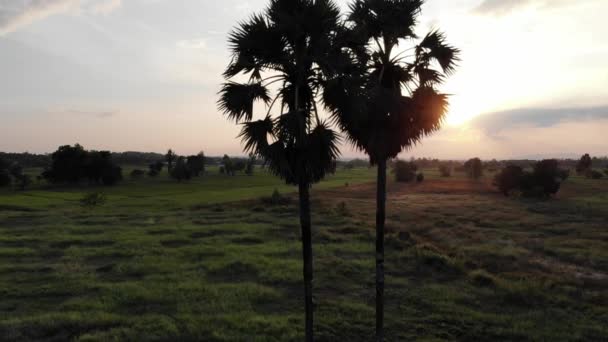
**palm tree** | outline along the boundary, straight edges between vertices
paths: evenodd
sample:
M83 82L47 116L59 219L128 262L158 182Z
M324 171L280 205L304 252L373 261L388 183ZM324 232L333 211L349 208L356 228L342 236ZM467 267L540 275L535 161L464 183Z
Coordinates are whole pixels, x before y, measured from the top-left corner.
M444 34L434 30L419 40L414 31L424 0L356 0L350 7L348 19L349 33L342 46L351 48L351 55L356 63L326 82L324 89L324 103L338 124L347 134L354 146L368 154L372 165L377 165L376 258L376 341L384 341L384 229L385 221L387 161L396 157L401 151L414 145L424 137L439 129L448 108L448 96L439 92L434 88L452 73L458 60L459 50L446 44ZM405 48L399 43L412 43L411 47Z
M224 74L227 80L220 92L219 107L228 118L243 126L240 136L243 141L245 150L263 159L269 171L285 180L287 184L298 185L303 257L303 270L305 301L305 327L306 341L313 341L313 311L312 290L313 270L309 189L312 184L321 180L331 169L332 162L338 155L338 136L318 117L316 99L319 95L324 75L329 74L327 61L336 53L334 40L339 29L339 8L330 0L271 0L268 8L262 13L253 16L230 34L229 39L233 57ZM268 109L262 119L254 120L254 105L257 101L267 105ZM238 75L249 75L249 80L243 84L233 81ZM273 115L273 106L280 103L279 115Z
M177 155L171 150L173 149L169 149L166 154L165 157L166 162L167 161L169 173L173 168L173 164L176 159L177 159Z

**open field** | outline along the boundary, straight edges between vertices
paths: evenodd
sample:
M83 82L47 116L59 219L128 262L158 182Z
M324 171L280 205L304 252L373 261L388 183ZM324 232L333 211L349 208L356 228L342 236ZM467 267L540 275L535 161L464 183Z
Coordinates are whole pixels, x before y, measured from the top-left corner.
M297 204L270 206L259 200L277 187L283 194L294 190L273 177L259 172L254 176L223 177L214 173L209 177L180 184L165 178L129 182L106 190L108 203L95 209L82 209L78 201L89 188L55 189L36 188L25 193L5 191L0 196L0 340L93 341L121 340L302 341L303 335L302 271ZM386 331L388 341L425 340L600 341L608 339L608 181L570 177L555 200L542 201L505 198L492 189L487 178L478 182L458 177L440 179L434 171L427 171L423 184L389 184L387 219ZM313 188L313 233L315 269L316 334L318 341L371 341L374 333L374 199L373 168L343 171Z

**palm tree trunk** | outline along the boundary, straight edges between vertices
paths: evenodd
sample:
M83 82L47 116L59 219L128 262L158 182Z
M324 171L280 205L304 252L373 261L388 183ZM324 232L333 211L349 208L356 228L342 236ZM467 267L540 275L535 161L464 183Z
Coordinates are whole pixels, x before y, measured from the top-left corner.
M382 342L384 339L384 332L383 328L384 318L384 232L385 218L386 196L386 182L387 162L385 158L378 162L377 179L377 197L376 202L377 206L376 211L376 342Z
M309 185L305 182L300 182L299 187L300 220L301 226L303 262L303 268L305 303L305 341L309 342L313 342L313 311L312 288L313 274L312 251L311 222L309 190Z

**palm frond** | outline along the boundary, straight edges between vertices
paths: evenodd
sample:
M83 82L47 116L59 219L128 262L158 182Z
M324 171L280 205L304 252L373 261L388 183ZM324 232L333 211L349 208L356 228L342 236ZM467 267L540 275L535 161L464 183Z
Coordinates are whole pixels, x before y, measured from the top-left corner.
M281 33L267 21L263 15L254 15L247 21L239 24L238 28L230 33L228 38L230 47L233 54L232 60L223 75L228 78L238 75L240 73L252 73L254 77L259 77L262 70L275 67L281 63L285 58L284 43Z
M268 117L263 120L254 121L243 124L243 127L239 136L242 140L244 145L244 150L247 152L253 153L257 155L263 155L265 150L268 148L268 137L273 135L273 121Z
M441 67L444 73L449 75L454 71L458 61L459 61L459 55L460 51L454 47L446 43L446 39L444 34L438 31L432 31L426 35L417 47L416 50L417 59L423 63L428 64L433 60L437 61Z
M332 162L339 157L338 145L340 141L339 136L324 123L319 123L308 136L308 144L306 149L310 175L308 176L315 182L316 182L324 178L327 173L331 172L332 168Z
M253 116L253 105L257 100L267 103L271 101L268 91L261 83L253 83L243 84L232 82L225 83L220 91L220 98L218 102L218 107L229 119L234 120L238 123L244 120L250 121Z

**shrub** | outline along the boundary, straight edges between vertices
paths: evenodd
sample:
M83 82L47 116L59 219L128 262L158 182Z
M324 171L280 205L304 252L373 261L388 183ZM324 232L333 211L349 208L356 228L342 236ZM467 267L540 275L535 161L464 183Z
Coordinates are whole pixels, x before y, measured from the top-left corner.
M335 211L338 216L350 216L351 214L349 209L344 201L341 201L336 207Z
M441 164L439 167L439 172L441 177L450 177L452 172L451 166L447 164Z
M482 161L478 158L473 158L469 160L464 164L464 169L466 172L469 178L476 179L480 179L483 174L483 166Z
M524 174L523 168L515 165L508 165L495 176L494 181L494 185L507 197L512 191L521 187L522 178Z
M607 169L605 170L604 171L605 175L608 176L608 169Z
M153 177L155 177L159 175L164 167L164 163L161 161L157 161L157 162L150 164L149 167L148 176Z
M552 159L540 161L536 164L532 172L525 172L520 166L510 165L503 169L494 179L494 184L501 192L507 196L514 190L519 189L524 197L534 197L545 198L556 194L559 190L562 182L567 171L559 169L557 160Z
M131 178L136 179L142 178L145 174L146 173L142 170L138 169L135 169L131 171L130 176Z
M417 175L416 176L417 166L412 162L408 162L400 160L396 160L393 166L395 177L397 182L411 182L415 180Z
M587 177L593 179L599 179L603 178L604 175L599 171L595 170L589 170L587 174Z
M592 159L589 154L584 154L581 158L577 164L576 169L577 174L582 175L587 174L590 169L591 169L592 165Z
M262 198L262 202L268 205L274 205L272 206L281 205L287 205L291 203L291 199L288 197L284 196L279 193L278 189L275 188L271 196Z
M568 179L570 175L570 169L562 169L558 170L558 175L561 180L564 181Z
M416 181L419 183L423 182L424 180L424 175L423 173L419 173L416 177Z
M495 277L486 271L479 269L481 270L476 270L471 272L469 275L470 276L472 281L476 286L483 287L495 287L496 285L496 281Z
M98 206L100 206L106 203L106 196L102 193L97 192L93 193L87 194L80 199L80 203L82 207L88 208L92 208Z

